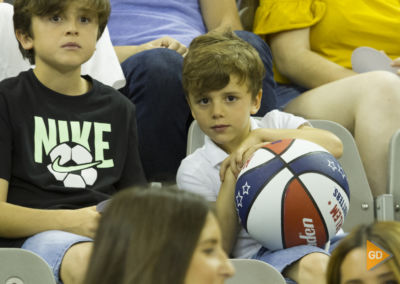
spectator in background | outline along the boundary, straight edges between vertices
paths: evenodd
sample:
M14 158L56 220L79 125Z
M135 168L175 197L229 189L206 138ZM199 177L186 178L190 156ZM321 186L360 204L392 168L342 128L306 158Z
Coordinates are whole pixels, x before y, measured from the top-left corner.
M395 284L400 283L400 226L400 222L390 221L379 222L368 225L362 225L357 228L341 241L332 254L328 265L327 276L327 284L348 284L352 283L363 284L373 283L388 284ZM367 241L371 242L375 245L392 255L388 260L379 264L375 267L369 270L367 268Z
M272 77L272 63L269 48L260 38L249 32L243 31L235 0L191 0L183 2L179 0L111 0L112 10L108 27L110 31L111 38L121 62L128 83L121 91L137 105L137 117L141 157L145 172L149 181L169 181L174 182L177 169L186 152L187 128L192 119L182 88L181 77L183 56L187 53L187 47L193 38L210 30L230 28L237 31L238 35L252 44L260 54L267 71L263 84L264 95L260 111L257 115L262 115L275 107L274 81Z
M222 248L222 237L218 223L206 200L197 195L170 188L152 188L127 190L118 193L105 208L100 221L85 284L107 284L111 283L126 284L144 283L149 284L170 284L223 283L225 279L232 276L234 272L233 267Z
M394 132L400 127L400 78L396 75L388 72L380 71L358 74L351 69L350 57L354 49L360 46L368 46L385 51L393 60L392 65L399 67L400 41L398 34L400 27L400 1L357 0L353 1L317 0L261 0L255 16L254 32L264 37L271 46L276 70L275 77L279 85L277 91L278 107L288 112L312 119L327 119L340 123L354 135L374 196L385 193L387 184L387 161L389 141Z

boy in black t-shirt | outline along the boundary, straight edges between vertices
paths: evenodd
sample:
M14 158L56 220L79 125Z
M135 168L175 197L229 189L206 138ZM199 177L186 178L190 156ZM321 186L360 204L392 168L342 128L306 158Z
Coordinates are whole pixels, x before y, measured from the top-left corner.
M134 105L117 91L98 82L87 76L81 77L81 64L88 60L94 52L96 43L106 25L110 7L108 0L75 0L71 1L53 0L16 0L14 6L14 25L21 52L37 67L0 83L0 235L0 246L20 246L41 255L51 267L58 283L82 283L92 245L91 240L97 227L99 215L95 208L96 204L106 199L120 189L145 182L137 148L136 122Z

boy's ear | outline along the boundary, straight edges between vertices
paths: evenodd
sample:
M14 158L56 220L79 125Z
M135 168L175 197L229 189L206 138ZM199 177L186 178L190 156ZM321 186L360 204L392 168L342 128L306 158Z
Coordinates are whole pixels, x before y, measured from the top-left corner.
M261 104L262 94L262 90L261 88L254 99L253 97L253 104L251 108L251 114L253 115L257 113L259 109Z
M31 36L26 33L25 33L20 30L16 30L15 34L17 39L25 50L29 50L33 48L33 40Z
M190 108L191 112L192 115L195 120L196 118L194 112L193 112L189 96L188 94L186 97L186 100Z

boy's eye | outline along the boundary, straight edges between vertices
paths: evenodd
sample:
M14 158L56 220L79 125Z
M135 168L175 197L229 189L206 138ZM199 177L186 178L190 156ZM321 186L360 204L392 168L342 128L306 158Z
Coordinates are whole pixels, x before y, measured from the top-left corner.
M50 16L50 21L54 22L58 23L56 22L61 22L61 20L62 20L60 16L56 15L55 15L51 17Z
M83 23L90 23L91 21L92 20L88 17L83 17L85 16L81 17L80 16L80 21Z
M237 100L237 97L233 96L227 96L226 100L229 102L233 102Z
M203 105L208 104L209 100L208 98L200 98L202 99L198 100L198 103Z

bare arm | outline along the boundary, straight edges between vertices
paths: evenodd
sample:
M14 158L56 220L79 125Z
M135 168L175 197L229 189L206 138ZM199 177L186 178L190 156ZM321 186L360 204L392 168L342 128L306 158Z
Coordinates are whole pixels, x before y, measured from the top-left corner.
M243 30L242 24L241 24L237 6L235 0L217 0L219 1L211 0L200 0L200 4L202 13L206 26L209 31L216 29L230 28L233 30Z
M62 230L86 236L93 237L97 227L98 221L100 216L94 207L90 207L74 210L47 210L35 209L14 205L6 202L8 190L8 182L5 180L0 178L0 236L8 238L14 238L30 236L43 231L52 230Z
M356 72L343 67L324 58L311 50L309 41L310 31L309 27L308 28L300 29L282 32L270 36L270 46L276 66L280 73L295 83L308 88L314 88L327 83L343 78L357 74Z
M343 145L340 139L330 131L311 127L309 126L303 125L296 129L277 129L261 128L253 130L247 138L242 143L239 148L226 159L221 166L220 174L221 180L224 180L225 173L229 167L235 175L238 175L244 163L250 156L253 153L265 143L267 142L271 142L282 139L297 138L307 140L315 143L327 149L333 156L337 158L341 156L343 152Z
M166 36L140 45L124 46L113 46L116 53L120 63L121 63L131 56L140 52L156 48L166 48L174 50L183 56L187 53L187 49L185 45L182 44L178 41L170 37Z
M234 197L235 191L236 179L231 171L227 169L226 174L224 181L221 186L219 194L217 198L216 205L216 214L219 221L222 233L223 243L223 247L227 254L230 254L235 243L240 227L238 222L238 218L235 207Z

